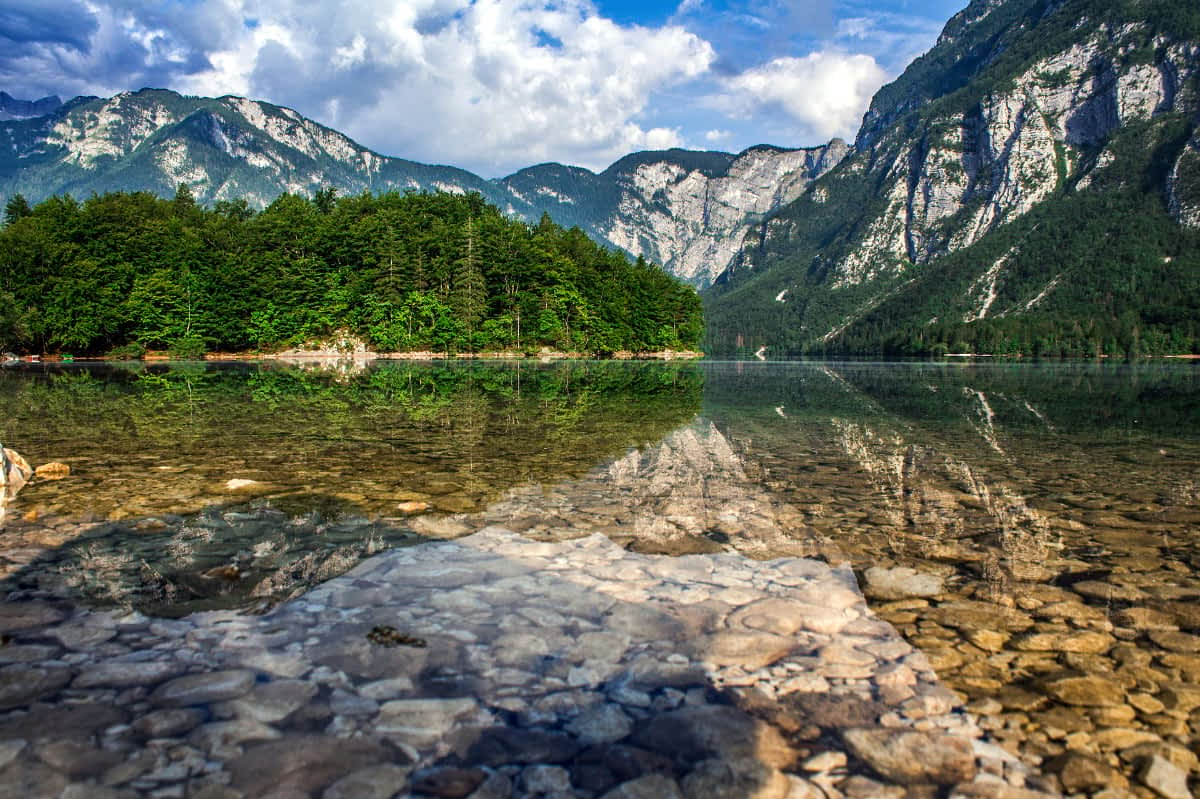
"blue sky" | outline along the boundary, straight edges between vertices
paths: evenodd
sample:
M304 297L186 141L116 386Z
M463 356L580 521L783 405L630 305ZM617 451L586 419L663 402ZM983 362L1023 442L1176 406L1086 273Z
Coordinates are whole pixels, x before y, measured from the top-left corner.
M16 97L106 95L152 85L205 96L236 94L284 105L340 130L379 152L426 162L455 164L493 178L534 163L557 161L600 169L630 151L677 146L735 152L755 144L814 146L836 136L852 139L873 92L933 44L944 22L967 2L823 0L325 0L0 0L0 87Z

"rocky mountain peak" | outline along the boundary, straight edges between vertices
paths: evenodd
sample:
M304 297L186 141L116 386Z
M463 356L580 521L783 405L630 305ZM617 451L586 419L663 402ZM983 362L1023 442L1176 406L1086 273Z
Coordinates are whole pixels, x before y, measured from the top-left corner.
M22 100L15 98L4 91L0 91L0 120L7 120L26 119L44 116L52 113L63 105L59 96L52 95L31 101Z

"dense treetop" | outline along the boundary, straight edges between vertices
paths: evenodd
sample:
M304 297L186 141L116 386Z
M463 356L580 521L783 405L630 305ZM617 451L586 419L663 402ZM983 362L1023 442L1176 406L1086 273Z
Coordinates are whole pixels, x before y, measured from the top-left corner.
M179 354L289 347L348 330L381 351L432 350L449 351L535 350L544 346L595 354L695 347L703 330L697 294L656 267L599 247L578 229L564 230L545 217L535 226L507 218L476 194L370 194L341 198L330 188L308 198L285 194L260 213L239 200L202 208L183 185L170 201L143 192L103 194L80 203L69 196L53 197L32 208L15 198L8 203L0 236L0 347L25 351L94 354L168 347Z

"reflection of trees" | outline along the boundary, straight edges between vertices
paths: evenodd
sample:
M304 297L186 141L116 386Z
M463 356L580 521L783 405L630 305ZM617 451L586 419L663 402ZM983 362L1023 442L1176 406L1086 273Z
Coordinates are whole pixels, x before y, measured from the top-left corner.
M79 464L72 479L38 486L21 497L49 514L11 530L6 546L46 551L44 559L21 570L22 585L47 587L103 601L156 605L191 602L193 607L278 599L343 571L365 556L414 537L398 504L412 501L432 510L460 512L479 509L509 486L524 483L553 484L664 435L696 415L703 383L695 363L448 364L380 364L360 374L250 365L49 371L40 375L0 379L0 395L14 411L4 425L28 438L27 448ZM225 487L231 476L255 480L240 498ZM93 521L64 525L62 516L78 518L91 511Z

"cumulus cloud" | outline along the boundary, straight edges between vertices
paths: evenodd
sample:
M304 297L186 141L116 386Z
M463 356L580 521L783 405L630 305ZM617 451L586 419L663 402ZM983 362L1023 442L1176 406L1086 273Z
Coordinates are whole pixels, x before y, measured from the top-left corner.
M834 51L817 51L803 57L777 58L724 80L722 92L710 99L713 105L734 117L749 117L769 110L781 113L790 121L798 140L826 140L835 136L853 138L873 94L889 77L871 56Z
M605 17L592 0L241 0L0 0L0 87L19 97L104 95L151 86L210 96L237 94L292 107L385 154L438 163L452 163L491 176L550 159L599 169L633 150L721 144L729 147L767 140L788 145L816 143L833 135L852 137L873 91L899 69L887 52L911 52L934 34L925 21L872 12L841 15L834 0L679 0L671 20L658 26L620 24Z
M641 124L639 117L656 92L705 73L716 56L708 42L676 25L653 28L619 25L599 15L587 0L417 0L384 7L368 0L343 0L334 13L326 5L303 2L266 4L246 0L239 13L256 21L222 49L210 54L211 69L188 76L182 84L199 95L230 92L271 99L318 117L379 150L417 160L450 162L492 175L544 160L560 160L598 168L633 150L680 146L683 142L679 129Z
M149 85L203 95L237 94L291 106L389 155L457 164L492 175L542 160L560 160L600 168L632 150L681 146L685 140L677 127L644 121L643 115L656 93L706 73L716 57L710 43L676 23L653 27L620 25L600 15L590 0L340 0L328 3L288 0L6 0L0 11L0 85L17 94L110 94Z

